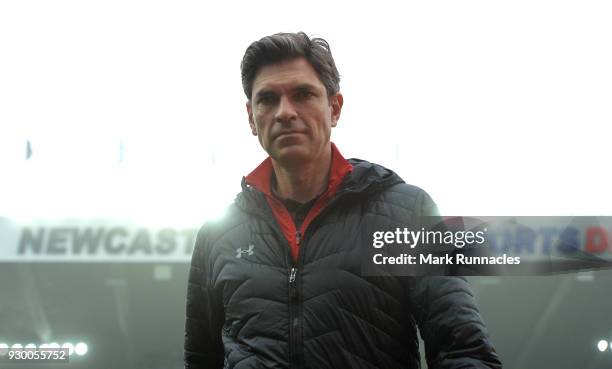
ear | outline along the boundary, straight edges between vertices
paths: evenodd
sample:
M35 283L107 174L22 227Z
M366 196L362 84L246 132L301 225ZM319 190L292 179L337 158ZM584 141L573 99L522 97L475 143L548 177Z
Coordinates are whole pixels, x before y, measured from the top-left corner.
M341 112L343 104L343 95L340 93L338 93L331 97L330 96L331 113L332 123L331 127L336 127L339 119L340 119Z
M249 123L251 130L252 134L255 136L257 136L257 131L255 123L253 117L252 105L250 99L246 104L246 108L247 110Z

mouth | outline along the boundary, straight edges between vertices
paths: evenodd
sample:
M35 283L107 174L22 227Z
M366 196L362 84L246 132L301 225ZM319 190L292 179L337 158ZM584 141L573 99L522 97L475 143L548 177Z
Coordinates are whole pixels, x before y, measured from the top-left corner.
M288 131L286 132L282 132L276 135L275 139L276 139L289 136L298 135L302 135L303 133L304 132L294 131Z

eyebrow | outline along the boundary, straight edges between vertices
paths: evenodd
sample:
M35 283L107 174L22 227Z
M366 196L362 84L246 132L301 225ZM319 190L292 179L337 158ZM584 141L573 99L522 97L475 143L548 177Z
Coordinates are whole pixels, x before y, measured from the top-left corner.
M295 87L296 90L317 90L316 86L313 85L308 83L304 83Z

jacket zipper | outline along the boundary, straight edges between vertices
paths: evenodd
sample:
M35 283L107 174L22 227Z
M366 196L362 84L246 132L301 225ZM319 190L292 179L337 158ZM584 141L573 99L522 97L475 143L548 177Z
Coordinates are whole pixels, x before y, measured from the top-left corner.
M303 368L303 353L302 330L302 321L301 317L302 313L301 298L299 291L298 279L300 270L302 265L302 246L301 248L302 236L300 230L296 230L295 237L295 241L299 248L298 251L298 259L296 265L294 263L289 274L290 322L290 354L292 367L297 368Z
M289 280L289 297L290 301L289 314L290 319L289 320L290 356L290 360L292 367L299 368L301 367L300 362L301 362L300 347L301 327L299 306L300 302L299 301L297 281L298 270L297 266L290 269Z
M304 366L303 361L302 322L301 320L302 308L300 300L298 283L299 277L299 271L303 262L303 242L304 234L297 228L295 235L295 239L296 243L299 247L297 264L293 262L290 249L288 242L286 252L288 265L291 265L288 278L289 288L289 321L290 359L291 367L299 369ZM344 191L339 193L331 199L313 221L309 224L308 229L312 229L314 224L325 214L329 212L331 205L336 203L342 195L350 191ZM281 240L286 238L275 223L263 216L256 214L270 224Z
M304 367L303 344L302 308L303 308L298 284L299 276L299 272L303 264L304 234L298 229L296 229L295 236L295 241L298 246L298 258L296 264L291 263L292 266L289 271L290 325L290 357L291 367L299 369ZM320 219L322 215L329 211L329 205L336 202L337 197L334 197L309 225L307 229L311 229L316 220Z
M306 231L302 232L297 228L295 235L295 242L299 247L297 264L290 263L292 266L289 271L289 286L290 290L289 294L290 302L290 359L291 367L299 369L304 368L303 341L302 310L303 308L298 284L299 276L299 272L302 268L303 262L304 238ZM335 204L341 196L336 196L331 199L317 216L308 226L307 230L314 229L314 226L324 215L330 211L330 205ZM291 256L289 251L290 260L292 261Z

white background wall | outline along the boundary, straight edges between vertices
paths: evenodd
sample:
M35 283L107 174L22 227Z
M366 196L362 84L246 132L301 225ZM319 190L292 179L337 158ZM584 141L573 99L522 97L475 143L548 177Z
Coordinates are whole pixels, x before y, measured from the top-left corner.
M328 39L342 77L341 88L346 100L341 120L332 137L346 156L364 158L394 168L406 181L427 189L447 215L612 215L612 180L609 144L612 119L612 4L607 1L461 1L346 3L268 1L264 2L124 1L2 1L0 9L0 216L26 220L43 217L123 217L153 224L194 225L218 213L239 191L239 181L265 157L256 140L249 132L239 71L242 54L251 41L275 32L302 30ZM25 162L25 141L32 142L33 157ZM119 144L125 147L121 164Z

